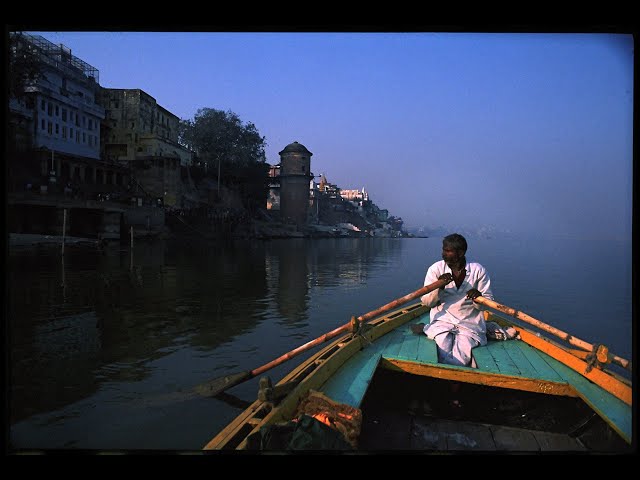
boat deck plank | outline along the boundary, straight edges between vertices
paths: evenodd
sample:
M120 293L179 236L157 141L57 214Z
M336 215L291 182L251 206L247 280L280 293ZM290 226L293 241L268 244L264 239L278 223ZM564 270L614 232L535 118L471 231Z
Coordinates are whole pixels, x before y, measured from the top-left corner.
M400 329L404 332L403 338L403 342L401 348L395 358L411 361L416 361L418 356L420 342L417 340L421 337L427 337L423 335L416 335L411 332L408 326Z
M473 357L476 361L478 368L487 371L499 372L499 368L491 354L489 349L480 347L476 347L472 352Z
M390 355L397 356L401 349L404 342L404 338L409 335L404 329L400 328L389 332L386 336L390 337L389 341L386 346L384 351L386 355Z
M418 351L417 356L415 360L421 363L438 363L437 348L435 342L427 338L426 335L418 335Z
M538 378L536 370L519 347L522 342L506 341L498 341L493 343L499 344L502 349L507 353L517 367L521 375L528 378ZM496 349L499 345L495 345Z
M497 373L520 376L522 373L518 365L514 361L504 347L503 342L491 342L486 345L488 351L492 357L498 369L497 371L490 373Z
M400 449L445 452L443 451L496 452L514 451L529 452L578 452L587 450L578 440L565 434L537 431L520 428L469 422L456 421L426 417L409 417L410 421L400 422L401 414L389 412L379 417L376 428L381 436L373 435L367 436L367 440L376 443L365 443L361 446L366 450L388 449L390 445ZM408 428L408 435L402 432Z
M512 343L514 347L519 349L522 353L524 358L528 361L533 368L535 373L532 377L538 379L559 382L564 381L563 377L557 373L553 367L547 362L546 358L551 358L545 355L545 357L541 356L538 351L534 349L526 343L519 341L512 341L506 343Z

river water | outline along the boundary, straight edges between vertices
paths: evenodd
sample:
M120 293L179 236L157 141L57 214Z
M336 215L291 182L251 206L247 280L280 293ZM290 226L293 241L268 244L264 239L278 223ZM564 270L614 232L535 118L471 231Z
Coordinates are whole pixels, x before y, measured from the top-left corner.
M8 295L9 421L9 447L20 451L61 449L198 451L257 395L258 377L230 389L224 398L203 398L192 392L194 386L215 378L255 368L312 339L386 303L422 287L427 266L440 259L441 238L411 239L293 239L205 243L170 240L137 243L132 253L127 245L112 244L102 252L68 247L62 260L58 248L15 249L9 252L7 276ZM469 239L468 259L480 261L490 271L496 301L523 311L591 343L605 343L616 355L632 360L631 241L530 240L513 238ZM317 348L267 372L275 383Z

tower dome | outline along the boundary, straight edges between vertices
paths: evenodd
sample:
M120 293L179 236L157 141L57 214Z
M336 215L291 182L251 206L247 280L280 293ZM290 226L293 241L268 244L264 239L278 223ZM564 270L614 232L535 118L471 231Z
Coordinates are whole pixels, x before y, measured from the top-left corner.
M288 153L299 153L308 154L309 156L313 155L304 145L296 141L295 141L287 145L281 152L280 150L279 155L282 155Z

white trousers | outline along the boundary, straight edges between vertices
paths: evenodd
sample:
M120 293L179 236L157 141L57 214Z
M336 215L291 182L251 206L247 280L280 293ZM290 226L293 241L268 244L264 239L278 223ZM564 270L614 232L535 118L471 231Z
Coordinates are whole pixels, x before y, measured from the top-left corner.
M440 363L444 363L454 365L477 367L475 360L472 356L472 349L480 343L472 337L462 334L455 330L438 333L433 338L437 346L438 359Z

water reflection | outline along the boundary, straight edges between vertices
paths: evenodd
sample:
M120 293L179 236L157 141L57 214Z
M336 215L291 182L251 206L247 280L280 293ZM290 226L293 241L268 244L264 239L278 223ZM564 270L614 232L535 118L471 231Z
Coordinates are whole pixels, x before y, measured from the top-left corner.
M34 414L60 408L96 393L102 382L139 382L153 374L151 363L183 348L192 348L215 357L217 348L267 322L299 328L308 326L310 289L349 288L349 284L363 284L376 256L390 257L397 253L400 243L344 240L313 241L299 239L264 242L237 242L229 244L191 244L186 246L173 242L137 242L132 253L127 245L111 244L103 252L67 249L63 260L57 250L47 249L11 252L8 275L10 289L11 423ZM237 363L236 359L225 357L226 366ZM237 355L249 355L253 352L238 350Z
M309 281L309 241L302 239L293 239L288 241L275 241L268 244L265 257L265 263L267 267L267 277L270 281L271 292L275 292L275 297L277 304L277 310L281 317L280 323L291 326L305 326L307 320Z

